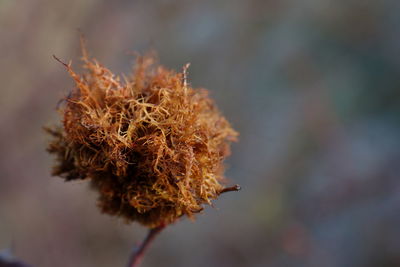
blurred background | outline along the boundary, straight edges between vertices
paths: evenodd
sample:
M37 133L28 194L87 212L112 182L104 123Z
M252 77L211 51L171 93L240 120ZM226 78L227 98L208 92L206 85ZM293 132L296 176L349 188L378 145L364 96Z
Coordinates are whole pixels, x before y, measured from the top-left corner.
M96 207L96 194L89 190L85 182L64 183L62 179L49 176L53 158L44 151L49 137L43 133L42 126L58 123L57 103L74 85L62 65L52 58L53 53L65 61L72 60L74 68L79 69L79 28L86 36L91 54L116 73L129 72L134 59L128 52L156 50L163 65L179 70L187 62L191 63L189 79L193 87L208 88L222 111L240 133L240 142L233 145L233 153L227 162L230 182L242 184L242 191L223 195L194 222L185 219L168 228L158 238L146 256L142 266L328 266L400 266L400 31L400 2L396 0L367 1L363 0L267 0L137 1L75 0L64 1L44 0L0 0L0 250L35 266L51 267L124 266L132 247L145 236L146 229L137 224L126 225L122 220L101 214Z

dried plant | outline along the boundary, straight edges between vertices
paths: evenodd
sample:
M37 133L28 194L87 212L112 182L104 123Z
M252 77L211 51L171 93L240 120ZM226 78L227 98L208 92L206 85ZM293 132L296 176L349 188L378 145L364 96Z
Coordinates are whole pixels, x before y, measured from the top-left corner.
M46 128L53 137L47 151L56 155L57 160L53 170L53 175L62 177L67 181L86 179L90 180L91 186L100 193L98 205L103 212L125 218L127 222L136 221L152 229L159 229L185 215L191 218L203 209L203 204L209 204L223 192L238 189L237 187L224 188L223 161L229 154L230 142L236 140L237 134L218 110L205 89L193 89L187 82L187 64L180 74L157 64L155 57L151 55L142 57L138 56L131 76L120 78L94 59L90 59L83 45L83 66L86 71L82 74L75 73L70 65L62 62L75 82L75 86L59 109L62 117L62 127Z

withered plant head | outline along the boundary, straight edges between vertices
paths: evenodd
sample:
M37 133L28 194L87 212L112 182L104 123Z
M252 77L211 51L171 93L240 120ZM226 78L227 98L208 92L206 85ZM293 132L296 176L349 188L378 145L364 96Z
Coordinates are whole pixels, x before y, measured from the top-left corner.
M223 161L229 153L230 142L236 140L237 134L218 110L205 89L192 89L186 81L187 65L180 74L157 64L154 56L138 57L133 74L121 79L94 59L89 58L87 52L83 48L83 60L85 72L81 75L74 72L70 64L64 64L76 85L65 99L63 106L59 108L62 116L62 127L46 129L53 137L53 141L49 144L48 151L57 155L57 161L52 174L69 180L89 179L93 188L99 192L99 206L103 212L123 217L130 221L137 221L152 228L171 223L183 215L192 217L194 213L201 211L204 204L209 204L227 189L223 187Z

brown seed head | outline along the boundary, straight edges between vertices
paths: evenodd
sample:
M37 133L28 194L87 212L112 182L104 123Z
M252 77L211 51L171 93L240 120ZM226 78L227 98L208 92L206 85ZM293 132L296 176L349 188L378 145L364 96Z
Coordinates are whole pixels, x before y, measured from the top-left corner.
M149 227L153 227L174 222L178 218L184 215L190 216L202 210L202 204L209 204L223 192L223 160L229 153L229 143L236 140L237 134L218 110L205 89L194 89L189 86L186 79L188 64L180 74L156 64L153 56L138 57L133 73L130 77L122 80L95 60L90 58L83 49L84 72L81 76L73 71L70 64L64 64L75 82L75 87L70 93L60 111L63 118L63 127L46 129L54 137L47 150L57 155L57 161L52 175L61 176L66 180L89 179L93 188L99 192L99 206L103 212L123 217L130 221L137 221Z

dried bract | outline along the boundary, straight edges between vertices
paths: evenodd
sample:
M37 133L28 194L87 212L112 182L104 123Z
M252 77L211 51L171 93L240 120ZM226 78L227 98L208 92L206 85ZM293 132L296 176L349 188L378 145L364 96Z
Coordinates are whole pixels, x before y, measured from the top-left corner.
M84 49L83 58L85 72L81 75L73 71L70 64L63 63L75 82L75 86L60 108L63 126L58 128L48 128L47 131L54 137L47 150L57 156L57 161L52 174L68 180L90 179L91 186L99 192L99 206L103 212L123 217L130 221L137 221L151 228L174 222L178 218L184 215L191 217L202 209L202 204L209 204L224 190L223 181L223 160L229 153L229 143L236 140L237 134L218 110L205 89L193 89L186 83L186 65L182 73L177 73L157 64L153 56L138 57L133 73L130 77L121 79L94 59L89 58Z

